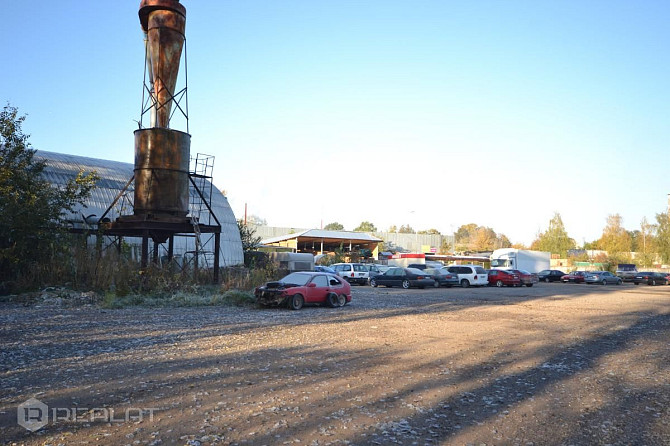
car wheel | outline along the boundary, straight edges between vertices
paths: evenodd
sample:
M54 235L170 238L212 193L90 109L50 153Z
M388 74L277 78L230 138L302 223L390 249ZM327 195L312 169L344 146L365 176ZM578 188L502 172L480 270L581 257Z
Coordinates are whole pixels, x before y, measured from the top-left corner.
M550 280L548 277L543 280L547 283L551 282L550 281Z
M622 285L623 281L622 280L618 280L617 283L617 285Z
M496 281L495 285L497 286L495 287L503 287L503 282L501 280L497 280L499 281Z
M334 308L338 306L338 295L335 293L333 293L332 292L327 294L326 300L327 304L332 308Z
M440 286L440 285L439 281L435 280L434 285L435 288L439 288Z
M293 310L299 310L303 307L304 303L304 297L300 294L295 294L289 298L289 308Z
M346 305L347 301L346 302L346 297L344 294L340 294L338 297L337 301L338 307L342 307Z
M467 279L463 279L461 282L461 287L466 288L470 286L470 282Z
M376 288L378 285L375 279L371 279L370 282L370 284L371 286Z
M528 287L532 287L534 285L531 283L525 285Z
M656 281L653 279L652 278L651 285L654 286L656 285Z
M639 284L639 282L634 282L634 285L638 286Z
M606 285L607 284L607 280L605 279L603 279L601 283L602 285Z
M410 288L410 284L409 280L406 279L402 281L402 288L407 289L408 289Z

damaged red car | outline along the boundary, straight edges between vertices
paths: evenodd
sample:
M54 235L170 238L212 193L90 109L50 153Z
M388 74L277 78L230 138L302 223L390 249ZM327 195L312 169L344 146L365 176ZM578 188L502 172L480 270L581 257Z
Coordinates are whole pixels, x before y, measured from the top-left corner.
M341 307L352 301L351 288L348 282L338 276L317 272L294 272L277 281L269 282L262 286L256 288L254 293L258 304L266 306L285 306L294 310L299 310L306 304L316 304L327 305L331 307Z

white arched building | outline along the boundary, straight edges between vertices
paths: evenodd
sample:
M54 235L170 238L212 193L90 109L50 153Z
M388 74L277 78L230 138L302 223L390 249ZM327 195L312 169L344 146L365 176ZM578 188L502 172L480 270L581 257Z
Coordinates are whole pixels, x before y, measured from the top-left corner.
M34 158L46 161L46 167L43 173L45 179L55 186L62 187L71 179L75 178L80 171L88 172L95 171L100 179L86 202L86 207L80 207L67 218L74 228L86 228L89 224L93 227L123 190L133 176L134 164L37 150ZM210 205L221 226L219 263L221 267L244 264L242 245L236 219L226 197L208 180L204 179L205 189L211 190ZM173 250L176 257L195 250L195 236L175 237ZM117 207L121 214L132 214L133 186L131 183L126 192L117 203ZM202 234L203 249L213 252L214 241ZM124 242L133 245L141 245L141 237L125 237ZM201 209L194 209L195 205L191 205L191 213L201 212ZM107 214L112 219L118 216L118 211L116 215Z

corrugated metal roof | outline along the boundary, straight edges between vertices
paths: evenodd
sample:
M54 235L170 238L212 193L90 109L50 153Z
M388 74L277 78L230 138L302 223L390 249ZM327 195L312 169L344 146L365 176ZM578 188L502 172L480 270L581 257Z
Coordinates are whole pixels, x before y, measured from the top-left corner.
M367 233L348 231L332 231L315 229L311 229L302 232L283 235L266 239L261 241L262 244L270 244L297 238L312 238L339 239L349 241L381 242L382 240Z
M101 217L124 187L133 176L133 164L72 155L38 150L34 158L46 161L47 165L43 174L44 178L54 185L62 187L82 170L86 173L95 171L101 179L85 203L86 207L78 207L70 217L73 222L83 222L83 216L95 215L94 220ZM244 260L240 236L235 216L226 198L209 180L205 180L208 188L212 185L211 206L222 228L220 263L226 266L242 264ZM134 188L131 183L124 199L125 208L117 208L107 216L112 220L120 215L132 214L132 204ZM195 241L193 237L179 237L175 240L174 251L176 255L195 250ZM201 222L209 224L209 215L206 209L201 212L191 206L191 213L195 215L199 213ZM203 243L206 250L213 250L213 240L208 240L203 234ZM133 243L132 238L124 238L129 243Z

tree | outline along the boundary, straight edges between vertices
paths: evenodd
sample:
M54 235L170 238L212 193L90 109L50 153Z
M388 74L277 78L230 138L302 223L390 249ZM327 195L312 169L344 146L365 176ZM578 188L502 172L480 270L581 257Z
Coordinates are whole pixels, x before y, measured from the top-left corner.
M575 240L569 237L565 228L561 217L559 213L555 212L546 231L537 235L536 240L532 242L531 249L535 250L551 252L553 254L557 254L563 258L567 258L567 251L575 248L576 245Z
M497 234L496 240L496 244L495 249L501 248L508 248L512 247L512 244L508 237L504 234ZM521 248L519 249L523 249L525 248Z
M344 226L341 224L337 222L333 222L328 224L324 227L324 230L339 231L340 231L344 230Z
M511 247L511 243L505 234L498 234L491 228L482 226L472 223L460 226L455 235L456 251L490 251L499 248Z
M627 258L630 256L631 246L631 238L627 231L623 228L622 224L623 218L618 214L609 215L607 219L607 224L599 241L599 245L605 250L607 251L610 257L614 256L622 258Z
M638 233L636 239L636 245L635 251L641 254L639 257L639 263L643 266L652 266L655 259L655 254L658 250L657 244L657 240L654 234L657 230L657 226L649 223L644 216L640 223L640 231L633 231Z
M393 226L389 227L388 232L391 233L397 233L398 231L397 227L395 226L397 225L391 225Z
M362 221L358 227L353 230L356 232L375 232L378 230L377 229L373 223L366 221Z
M408 224L406 225L402 225L398 231L398 233L410 234L414 234L415 232L415 230Z
M471 238L472 244L472 250L481 252L484 251L490 251L494 249L497 239L497 234L491 228L483 227L479 227L475 232Z
M469 244L476 231L479 226L473 223L463 225L459 227L455 234L455 239L457 244Z
M417 232L418 234L431 235L441 235L441 234L438 230L434 229L429 229L427 230L421 230Z
M255 235L256 233L256 229L249 226L249 224L245 224L243 220L239 219L237 222L239 232L242 244L243 251L245 252L256 250L260 244L261 240L261 237Z
M666 213L660 213L656 215L657 226L656 229L656 241L657 251L661 258L663 263L670 263L670 216Z
M261 226L267 226L267 220L263 218L256 215L250 215L247 219L247 223L248 225Z
M43 161L37 161L34 157L36 150L31 148L28 135L24 135L21 128L26 116L18 116L18 109L7 104L0 113L0 281L14 280L38 261L45 263L56 256L63 255L69 246L63 237L67 232L66 218L78 206L82 206L99 178L95 172L84 174L81 170L76 178L60 188L51 185L42 175L47 163Z

